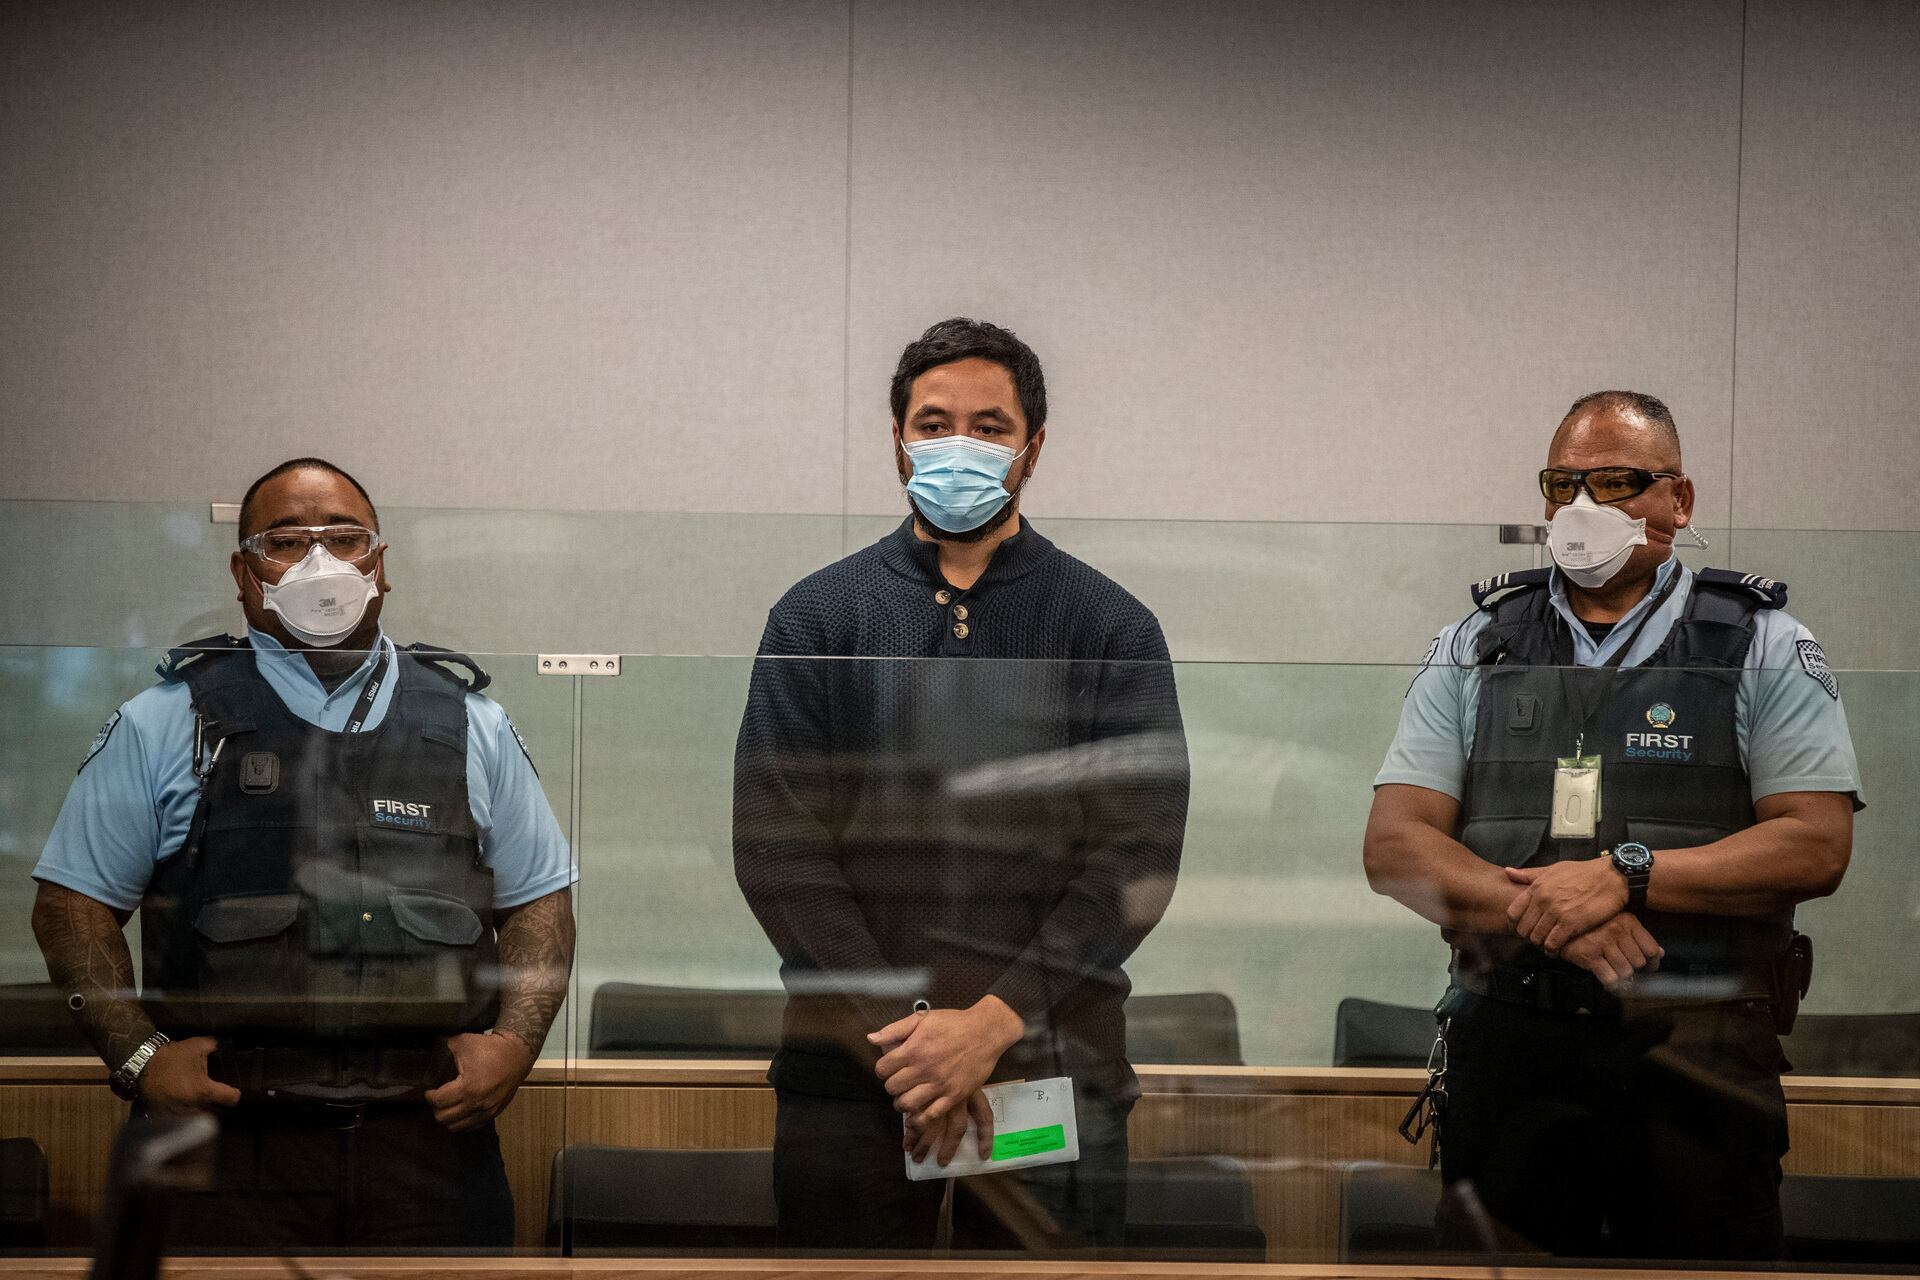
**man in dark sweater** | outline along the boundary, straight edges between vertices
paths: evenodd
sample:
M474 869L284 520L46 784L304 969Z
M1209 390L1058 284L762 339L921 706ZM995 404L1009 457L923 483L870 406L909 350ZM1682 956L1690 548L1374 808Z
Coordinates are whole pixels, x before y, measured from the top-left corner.
M1125 961L1159 920L1175 886L1189 793L1186 751L1168 651L1154 615L1113 581L1057 549L1018 514L1019 495L1045 444L1046 391L1037 357L1008 330L960 318L934 326L905 350L891 385L894 459L913 514L887 538L799 582L771 612L754 670L735 760L734 841L737 880L780 955L790 1003L771 1075L778 1101L774 1175L782 1246L830 1250L925 1250L933 1245L946 1181L908 1181L902 1150L948 1163L973 1118L985 1157L993 1121L980 1089L1002 1080L1072 1077L1080 1160L962 1179L953 1209L953 1248L1118 1246L1125 1216L1126 1121L1139 1088L1124 1056Z

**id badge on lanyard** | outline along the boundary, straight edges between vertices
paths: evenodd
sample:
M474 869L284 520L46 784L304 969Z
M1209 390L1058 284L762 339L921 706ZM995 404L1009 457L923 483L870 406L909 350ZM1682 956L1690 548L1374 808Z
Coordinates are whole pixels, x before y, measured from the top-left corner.
M1601 776L1602 754L1584 754L1586 730L1610 700L1618 670L1644 630L1680 582L1680 573L1677 568L1644 610L1638 622L1598 672L1561 670L1561 684L1572 708L1580 731L1571 756L1556 758L1549 836L1556 839L1594 839L1602 813ZM1598 698L1589 697L1597 691L1586 686L1586 676L1604 674Z
M1554 776L1550 836L1559 839L1590 839L1595 836L1601 815L1601 755L1576 755L1558 758Z

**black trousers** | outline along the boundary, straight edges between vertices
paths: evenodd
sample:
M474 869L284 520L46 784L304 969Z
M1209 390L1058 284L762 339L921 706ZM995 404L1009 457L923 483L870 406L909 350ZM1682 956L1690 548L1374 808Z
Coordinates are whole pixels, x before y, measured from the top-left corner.
M1449 997L1447 1109L1441 1123L1442 1172L1450 1188L1439 1213L1442 1242L1448 1249L1477 1250L1485 1233L1451 1185L1469 1179L1501 1248L1542 1249L1562 1256L1741 1261L1777 1258L1783 1247L1779 1201L1780 1159L1787 1149L1787 1116L1779 1075L1785 1064L1765 1002L1627 1006L1617 1015L1559 1015L1456 992Z
M914 1182L905 1177L901 1117L885 1099L827 1097L777 1090L774 1178L780 1248L848 1253L925 1254L935 1246L943 1200L950 1183L954 1188L951 1247L955 1253L1026 1249L1015 1223L1039 1224L1047 1242L1041 1253L1079 1254L1121 1247L1126 1217L1127 1119L1134 1101L1076 1089L1075 1103L1081 1155L1077 1161L967 1177Z
M256 1252L508 1248L513 1245L513 1206L494 1126L453 1134L435 1122L425 1103L412 1101L349 1107L246 1104L219 1115L211 1187L172 1200L167 1221L167 1244L173 1250Z

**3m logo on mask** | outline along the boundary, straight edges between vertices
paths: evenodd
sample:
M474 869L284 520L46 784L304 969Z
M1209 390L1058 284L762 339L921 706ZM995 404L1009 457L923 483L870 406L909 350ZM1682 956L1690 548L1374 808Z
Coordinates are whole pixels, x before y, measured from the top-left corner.
M426 831L433 831L432 805L391 799L373 799L371 803L373 822L378 825Z
M1629 759L1686 763L1693 759L1693 735L1664 732L1630 732L1625 735L1625 756ZM1646 721L1657 730L1668 730L1677 722L1677 713L1672 705L1662 702L1651 706L1645 714Z

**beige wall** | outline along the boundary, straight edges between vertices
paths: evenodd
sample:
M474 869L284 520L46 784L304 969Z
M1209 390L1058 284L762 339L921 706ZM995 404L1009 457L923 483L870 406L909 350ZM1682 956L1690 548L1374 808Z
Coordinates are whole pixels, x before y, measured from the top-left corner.
M11 194L0 249L0 407L8 441L0 497L215 500L291 452L321 450L363 475L385 505L856 514L898 510L884 444L884 381L900 345L931 318L966 311L1014 325L1049 363L1058 429L1030 507L1039 516L1456 522L1527 519L1542 434L1577 392L1623 383L1665 394L1678 412L1711 525L1920 529L1916 342L1916 7L1778 0L1684 4L1088 3L401 3L226 3L7 6L0 184Z

